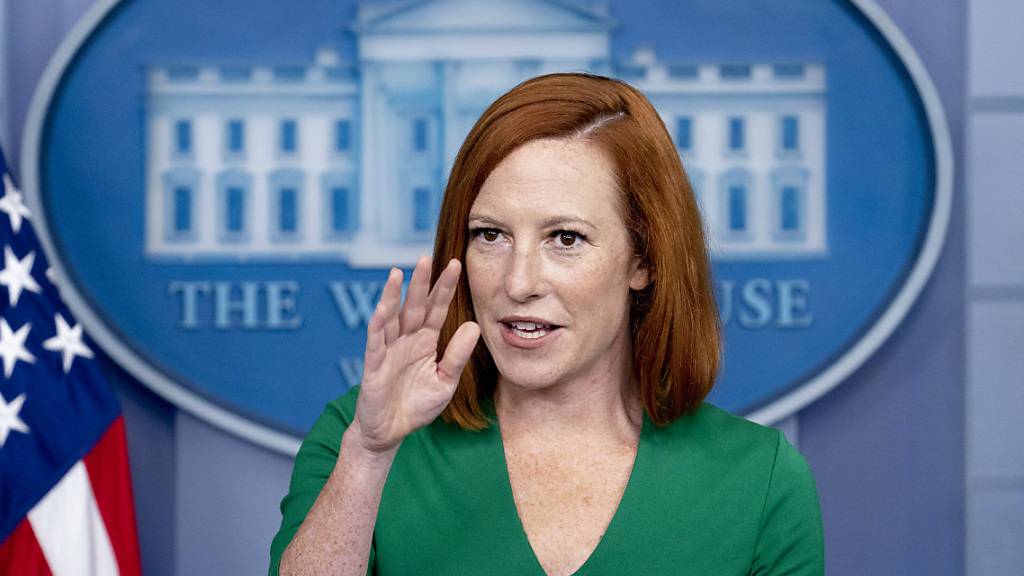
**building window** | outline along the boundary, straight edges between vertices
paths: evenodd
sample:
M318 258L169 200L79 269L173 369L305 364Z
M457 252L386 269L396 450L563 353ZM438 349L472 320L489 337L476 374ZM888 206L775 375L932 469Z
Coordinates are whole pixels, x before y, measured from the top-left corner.
M351 148L351 122L346 119L341 119L336 121L335 126L335 151L341 153L349 152Z
M781 79L800 79L804 77L805 73L805 66L801 64L781 64L773 66L773 72L775 77Z
M747 79L751 77L751 66L743 64L728 64L721 66L720 71L721 78L731 80Z
M678 117L676 125L676 146L681 150L689 151L692 150L692 119L689 117Z
M226 206L224 227L227 232L234 234L243 232L245 228L245 189L239 186L230 186L226 188Z
M794 233L799 232L801 228L800 215L800 204L801 196L799 188L795 186L783 186L780 195L780 228L783 233Z
M176 120L175 127L175 140L174 149L176 154L180 156L190 155L192 151L192 124L190 120Z
M220 68L219 73L220 79L225 82L246 82L250 80L252 76L252 72L251 68L244 66L227 66Z
M335 67L329 67L325 69L325 74L327 79L332 82L348 82L357 78L358 74L357 68L353 66L337 66Z
M745 123L743 118L737 117L730 117L728 124L728 148L730 152L739 152L744 150L745 146Z
M272 73L274 80L285 82L300 82L306 77L306 68L301 66L277 66L273 68Z
M432 200L430 190L425 187L416 187L413 191L413 229L417 232L427 232L432 229L433 211Z
M229 119L224 126L223 148L225 156L237 158L243 154L245 149L245 124L243 120L239 119Z
M301 235L303 224L303 187L304 175L302 171L294 169L284 169L273 172L269 177L270 203L270 218L271 238L277 240L295 240Z
M245 144L245 125L242 119L232 119L227 122L226 129L226 136L227 152L232 155L238 155L244 152Z
M805 240L808 224L807 220L806 193L810 173L803 167L788 166L775 170L772 175L773 199L774 209L773 216L776 239L783 241Z
M349 210L350 196L350 188L343 186L333 186L330 190L331 231L337 233L349 231L350 225L350 214Z
M298 127L295 119L287 119L280 122L280 128L279 151L285 154L294 154L297 150Z
M199 68L195 66L170 66L166 71L168 80L175 82L193 81L199 78Z
M322 203L324 216L322 223L325 236L329 239L346 238L356 230L358 214L358 195L354 193L355 189L355 179L353 173L337 171L325 174L322 178Z
M735 233L744 233L747 229L747 187L739 182L728 186L728 224L730 232Z
M196 221L196 197L198 193L200 180L198 171L192 168L175 168L163 174L164 193L163 210L164 233L166 241L173 242L178 242L195 240L197 236Z
M754 227L752 205L754 203L751 172L743 169L736 168L727 172L722 176L719 185L718 210L719 216L720 228L725 238L740 239L749 239L752 235Z
M636 81L643 80L647 74L647 68L641 65L623 64L617 64L614 68L614 72L617 77L629 81Z
M516 73L525 77L537 75L539 70L543 63L542 59L536 58L519 58L515 60Z
M691 80L699 78L699 68L695 65L690 65L670 64L667 67L669 77L675 79Z
M424 152L429 150L429 124L426 118L414 118L412 125L413 136L412 139L413 151L418 152Z
M179 185L174 188L174 196L173 205L174 209L173 222L173 232L176 234L186 234L192 231L192 206L193 200L192 187L185 185Z
M799 151L800 144L799 139L799 122L797 116L789 115L781 117L781 143L780 141L782 151L791 153Z
M278 195L278 230L285 234L293 234L297 232L298 217L297 213L298 209L298 194L296 189L291 187L280 188Z
M229 242L247 240L249 229L251 178L247 173L237 169L232 169L219 174L217 178L218 200L218 211L217 220L220 240Z
M343 186L333 186L330 191L331 221L331 227L333 232L341 232L348 231L350 226L350 188Z

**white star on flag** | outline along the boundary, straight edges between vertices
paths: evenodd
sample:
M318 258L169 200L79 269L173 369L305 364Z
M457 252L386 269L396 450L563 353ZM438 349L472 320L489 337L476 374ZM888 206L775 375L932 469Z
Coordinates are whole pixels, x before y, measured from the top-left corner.
M23 218L27 218L31 217L31 213L22 201L22 194L15 186L9 175L5 173L3 176L3 181L5 192L4 196L0 200L0 211L6 212L10 219L12 228L15 233L19 232Z
M63 316L57 313L55 319L57 334L43 342L43 347L48 350L62 352L63 368L65 375L69 372L76 355L85 358L92 358L94 353L82 341L82 326L76 323L74 327L69 327Z
M29 433L29 428L20 418L19 413L25 400L24 392L8 404L0 393L0 447L3 447L11 431L17 431L25 434Z
M9 378L19 359L28 363L34 363L36 359L25 347L25 341L32 326L28 322L14 333L5 318L0 318L0 357L2 357L5 377Z
M35 255L34 251L30 251L25 257L19 260L9 246L4 246L4 268L0 273L0 284L8 287L10 306L16 306L23 290L27 290L37 293L41 293L41 289L31 273Z

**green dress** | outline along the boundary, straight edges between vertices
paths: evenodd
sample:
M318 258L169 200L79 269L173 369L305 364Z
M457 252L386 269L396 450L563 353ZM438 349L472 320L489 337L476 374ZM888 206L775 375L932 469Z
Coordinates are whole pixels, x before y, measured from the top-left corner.
M683 574L688 575L820 575L824 573L823 534L815 483L803 458L777 430L757 425L705 403L695 413L683 416L666 427L656 427L645 414L634 467L616 513L595 550L576 574L585 575ZM408 437L400 445L385 485L375 528L368 572L383 575L544 575L517 516L498 425L472 433L438 420ZM282 553L292 539L334 467L343 431L354 417L357 389L329 403L302 445L295 461L289 492L281 504L282 524L271 545L270 575L276 575Z

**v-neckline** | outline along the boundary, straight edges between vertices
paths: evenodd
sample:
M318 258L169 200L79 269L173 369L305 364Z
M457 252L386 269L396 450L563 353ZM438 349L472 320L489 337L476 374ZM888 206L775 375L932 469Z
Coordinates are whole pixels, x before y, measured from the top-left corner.
M617 520L625 514L624 510L630 502L630 496L633 486L639 482L637 476L645 448L645 441L647 437L649 426L646 410L641 410L641 428L636 451L628 479L612 516L598 542L584 561L572 574L572 576L585 574L585 571L598 556L603 548L607 548L606 542L616 528ZM501 485L503 504L512 516L512 523L518 527L517 534L526 554L532 561L538 574L546 576L547 573L541 564L535 550L530 542L516 504L510 476L497 410L491 405L494 431L497 436L497 444L501 466Z

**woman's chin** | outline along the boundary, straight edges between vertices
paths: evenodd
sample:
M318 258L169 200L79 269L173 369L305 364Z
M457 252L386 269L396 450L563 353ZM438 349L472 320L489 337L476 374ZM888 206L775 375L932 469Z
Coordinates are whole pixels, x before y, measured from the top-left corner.
M555 371L538 371L535 366L527 369L514 369L503 370L499 364L499 386L502 386L525 390L541 390L553 387L557 384L558 378Z

